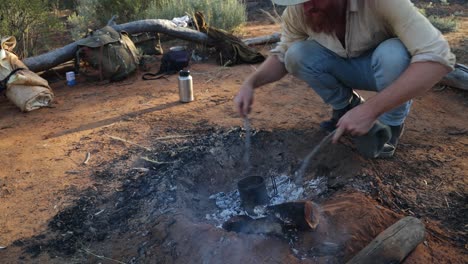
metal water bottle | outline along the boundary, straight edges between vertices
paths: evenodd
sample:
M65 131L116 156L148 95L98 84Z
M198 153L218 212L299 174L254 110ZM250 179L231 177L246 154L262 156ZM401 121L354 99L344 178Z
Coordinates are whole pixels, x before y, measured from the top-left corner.
M179 73L179 78L178 76L179 84L179 92L180 102L185 102L185 103L189 102L194 101L192 76L190 75L190 71L186 70L181 70Z

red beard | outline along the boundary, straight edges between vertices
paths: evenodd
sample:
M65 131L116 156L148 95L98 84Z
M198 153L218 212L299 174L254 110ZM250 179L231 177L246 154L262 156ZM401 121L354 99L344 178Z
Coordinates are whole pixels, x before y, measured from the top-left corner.
M303 10L306 18L306 22L314 32L319 33L323 33L330 34L335 32L336 25L342 15L342 11L344 7L343 5L346 4L346 1L340 0L328 0L330 2L326 9L320 10Z

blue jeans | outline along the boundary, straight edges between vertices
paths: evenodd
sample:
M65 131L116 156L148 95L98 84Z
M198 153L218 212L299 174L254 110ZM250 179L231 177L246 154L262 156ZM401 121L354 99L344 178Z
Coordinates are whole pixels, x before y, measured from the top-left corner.
M307 82L324 101L326 104L330 104L335 109L341 109L347 106L352 96L352 89L374 91L379 92L386 88L402 74L410 64L410 56L406 48L399 39L393 38L383 42L376 48L359 57L353 58L344 58L340 57L331 51L314 41L303 41L295 43L288 49L285 55L285 65L288 72L301 79ZM412 101L408 101L378 117L383 124L394 126L401 125L409 113Z

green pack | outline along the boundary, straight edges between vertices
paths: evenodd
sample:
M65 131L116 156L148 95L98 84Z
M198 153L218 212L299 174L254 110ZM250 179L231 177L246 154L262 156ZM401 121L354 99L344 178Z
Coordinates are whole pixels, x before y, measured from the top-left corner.
M104 28L90 32L87 37L78 41L78 49L76 57L76 66L78 71L88 77L100 80L120 81L136 71L139 63L139 55L137 49L127 33L123 31L119 33L110 26L105 26Z

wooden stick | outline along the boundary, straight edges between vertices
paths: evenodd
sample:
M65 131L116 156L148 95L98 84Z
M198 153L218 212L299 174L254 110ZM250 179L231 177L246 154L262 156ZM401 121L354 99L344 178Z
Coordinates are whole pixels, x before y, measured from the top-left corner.
M132 145L137 146L144 149L148 151L152 151L152 149L141 145L133 142L131 141L126 140L119 137L108 135L107 136L115 140L121 141Z
M295 181L296 185L302 185L303 177L303 176L308 165L310 160L316 155L323 146L329 144L336 130L334 130L328 135L324 138L322 140L318 145L314 147L314 148L306 157L302 162L300 169L295 173Z
M167 136L154 138L154 140L164 140L171 139L182 138L191 137L194 135L174 135L172 136Z
M85 252L96 257L100 259L103 259L115 262L117 263L126 264L126 263L121 261L110 258L100 255L98 255L94 253L87 249L83 249Z
M400 220L382 232L354 257L346 263L349 264L376 264L380 263L384 264L391 263L401 263L412 250L422 242L424 241L425 235L425 228L422 222L418 219L414 217L409 216Z
M164 164L170 164L175 162L161 162L151 159L147 157L139 157L143 160L150 162L154 164L159 164L157 165Z
M83 164L87 164L89 160L91 155L90 152L87 152L86 154L85 161L84 159Z

